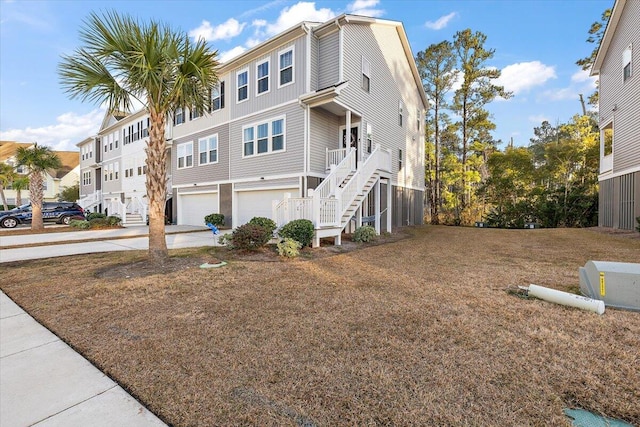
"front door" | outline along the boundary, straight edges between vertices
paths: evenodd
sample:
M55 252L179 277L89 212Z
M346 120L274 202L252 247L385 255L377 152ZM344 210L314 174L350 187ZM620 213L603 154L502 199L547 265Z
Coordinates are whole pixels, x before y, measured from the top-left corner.
M358 143L359 139L358 138L359 128L360 127L356 126L351 128L350 139L349 143L347 143L346 132L346 128L342 130L341 139L342 137L342 148L354 147L356 151L356 163L358 160Z

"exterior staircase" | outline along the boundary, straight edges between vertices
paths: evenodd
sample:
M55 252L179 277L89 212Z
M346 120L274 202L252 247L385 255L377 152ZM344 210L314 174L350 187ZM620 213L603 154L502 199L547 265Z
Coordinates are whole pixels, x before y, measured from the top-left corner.
M146 218L143 218L141 214L135 213L126 213L126 222L122 225L126 225L126 227L137 226L142 226L146 225Z
M341 244L341 234L350 221L362 206L367 196L379 181L383 172L391 173L391 154L389 150L384 150L378 145L366 159L356 166L356 149L344 150L335 150L338 154L327 155L327 159L331 159L339 163L329 165L330 173L315 190L309 188L307 197L299 198L286 197L283 201L274 202L273 211L273 218L279 228L291 220L300 219L307 219L313 222L315 230L313 246L318 247L321 238L333 237L336 245Z

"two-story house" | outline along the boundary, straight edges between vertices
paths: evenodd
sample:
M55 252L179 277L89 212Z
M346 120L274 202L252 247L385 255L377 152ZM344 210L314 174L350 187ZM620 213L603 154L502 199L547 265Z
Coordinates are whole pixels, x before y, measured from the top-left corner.
M78 153L74 151L54 151L62 163L59 169L46 171L44 175L43 188L43 201L54 201L58 200L58 194L66 187L72 187L79 183L79 164ZM33 143L26 143L10 141L0 141L0 162L13 166L17 174L28 176L29 171L26 167L18 165L16 158L16 154L18 147L28 148L33 146ZM17 199L17 192L11 184L4 191L9 204L15 204ZM21 195L22 203L28 203L30 199L29 189L21 190Z
M148 205L146 198L146 156L145 149L149 134L149 117L144 109L132 114L122 113L106 114L96 136L89 137L77 144L80 152L80 205L86 210L120 216L125 224L131 225L144 224Z
M615 4L597 54L591 73L599 78L599 116L601 137L600 150L599 198L599 226L633 230L636 224L636 218L640 216L640 1L632 0L617 0Z
M402 23L350 15L342 15L325 23L304 22L260 44L222 65L218 71L220 83L213 91L210 111L201 112L178 109L173 117L172 176L175 219L178 224L202 225L204 216L213 212L225 214L228 226L235 227L245 223L255 216L271 217L280 225L294 218L306 218L314 221L317 237L334 237L339 244L341 231L367 222L375 226L378 231L396 226L422 223L424 191L424 113L427 101Z

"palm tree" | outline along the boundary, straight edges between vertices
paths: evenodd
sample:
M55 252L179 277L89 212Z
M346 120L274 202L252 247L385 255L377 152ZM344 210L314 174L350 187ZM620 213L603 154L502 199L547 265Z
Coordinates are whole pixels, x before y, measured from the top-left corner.
M146 186L149 203L149 256L151 261L160 263L168 257L164 225L164 213L166 198L166 163L165 120L176 108L193 105L197 109L205 112L209 99L209 90L217 81L217 51L211 50L203 39L191 43L187 34L156 22L142 23L127 15L120 15L115 12L107 12L102 17L92 13L79 33L83 44L73 55L64 56L59 65L59 73L62 85L70 97L100 103L107 103L110 112L131 110L132 100L137 100L144 105L150 116L150 135L147 144L147 175Z
M30 198L32 213L31 229L35 231L43 230L44 228L42 213L42 206L44 195L44 188L43 184L45 178L44 173L49 170L59 169L62 165L58 156L48 147L40 146L36 142L33 146L27 147L18 147L16 154L16 159L19 165L25 166L29 172L29 184Z
M8 206L5 193L4 192L5 187L7 187L12 183L14 179L16 174L13 167L10 164L0 163L0 195L2 199L3 207L5 211L8 210Z
M29 189L29 177L24 175L18 175L18 177L13 180L12 186L16 193L16 206L22 205L22 191Z

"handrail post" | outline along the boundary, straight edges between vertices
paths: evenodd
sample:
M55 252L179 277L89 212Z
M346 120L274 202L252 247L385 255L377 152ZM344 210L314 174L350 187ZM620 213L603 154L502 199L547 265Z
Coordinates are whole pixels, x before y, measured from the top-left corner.
M314 228L320 228L320 221L321 215L320 208L321 210L320 196L319 192L318 192L313 189L308 189L308 194L312 201L312 216L313 220L312 221L314 224Z

